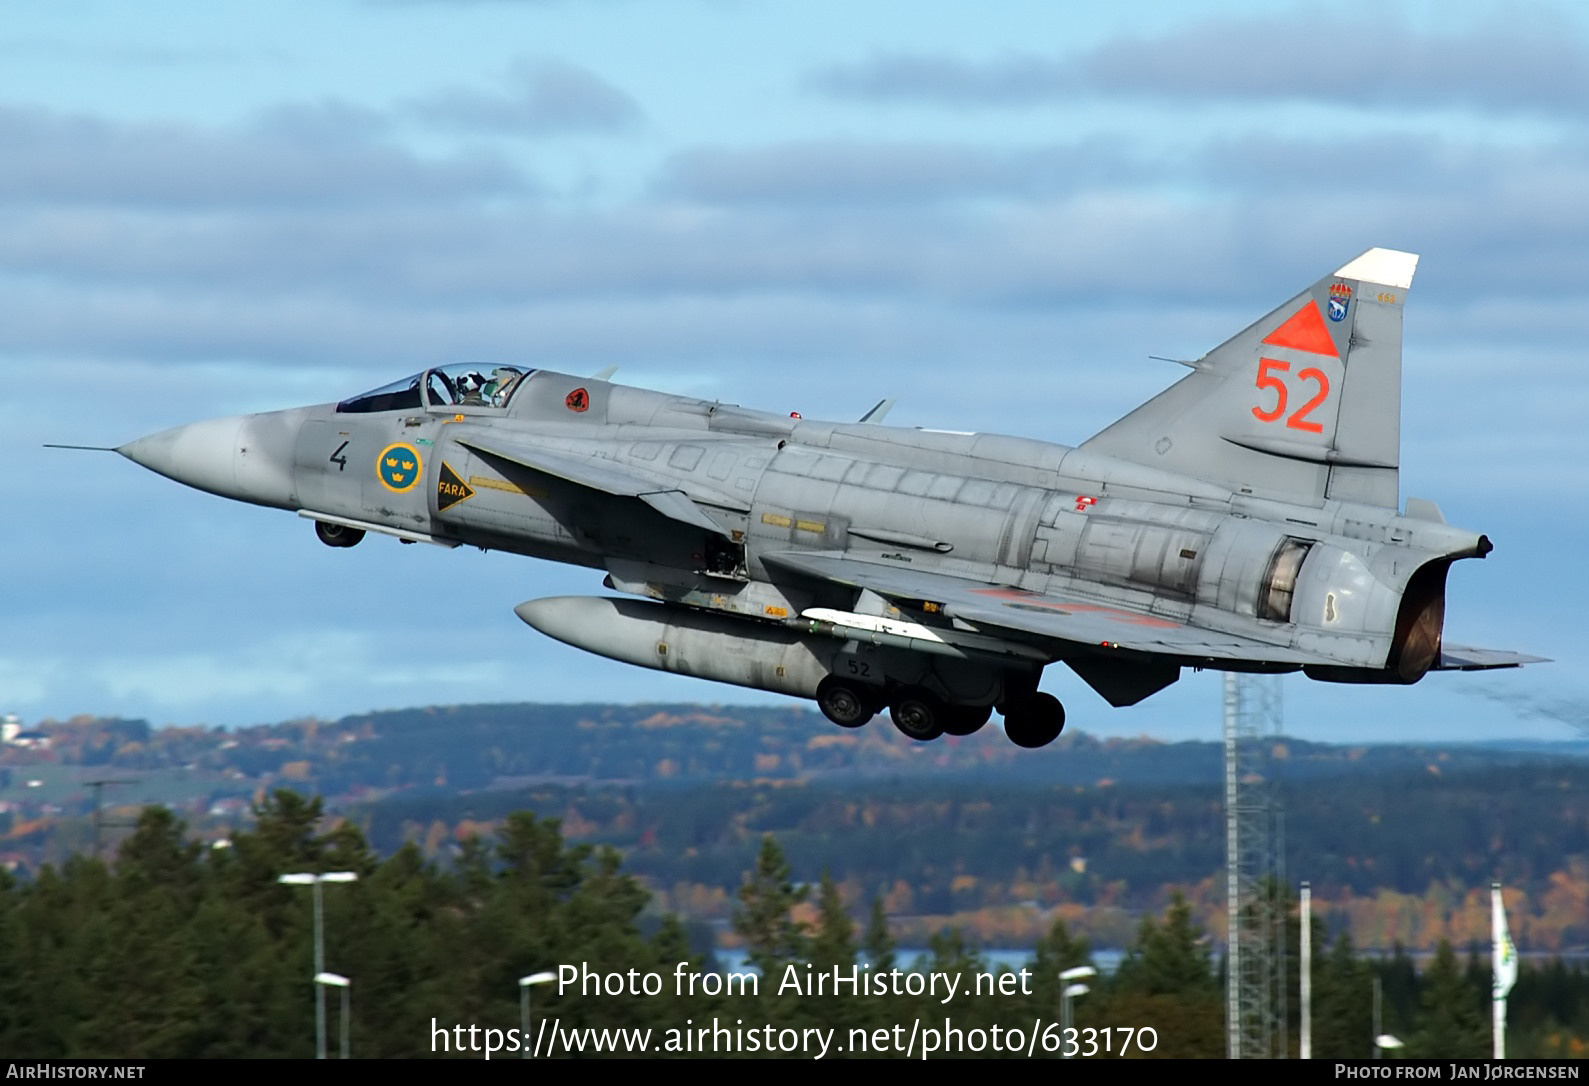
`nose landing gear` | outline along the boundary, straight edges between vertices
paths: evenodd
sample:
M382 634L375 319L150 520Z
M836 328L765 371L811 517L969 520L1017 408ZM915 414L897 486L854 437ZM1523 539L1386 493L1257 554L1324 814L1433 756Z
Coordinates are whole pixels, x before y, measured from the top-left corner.
M316 534L322 543L332 547L342 548L351 547L359 543L366 534L364 530L334 523L316 520L314 524Z

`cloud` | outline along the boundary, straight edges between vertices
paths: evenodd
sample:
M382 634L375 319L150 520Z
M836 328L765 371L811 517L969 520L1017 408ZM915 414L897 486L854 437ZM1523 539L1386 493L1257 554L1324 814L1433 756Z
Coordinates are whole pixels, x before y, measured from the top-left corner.
M446 7L468 7L498 5L504 7L521 6L531 8L543 8L570 4L573 0L363 0L368 5L378 7L423 7L427 6Z
M1309 7L1280 18L1212 18L1152 34L1123 35L1063 56L1014 51L982 61L937 54L882 53L862 61L829 65L808 74L807 85L833 97L879 102L914 102L953 107L1035 106L1091 95L1191 102L1243 102L1266 105L1298 99L1328 106L1446 108L1454 106L1482 112L1525 111L1579 120L1589 97L1589 46L1578 27L1550 9L1531 9L1527 19L1498 15L1458 29L1423 30L1392 13L1378 12L1370 23Z
M1114 94L1272 103L1277 99L1303 99L1327 105L1443 108L1456 105L1485 112L1508 110L1577 114L1589 98L1589 50L1577 28L1547 9L1534 11L1530 19L1491 18L1464 29L1427 31L1413 28L1395 16L1378 16L1369 24L1303 8L1285 19L1215 19L1155 36L1123 37L1075 58L1079 74L1092 88Z
M1112 183L1129 185L1151 176L1152 171L1130 158L1116 140L1091 140L1072 145L1018 150L991 149L952 144L810 139L758 148L695 148L675 154L663 166L655 189L663 195L714 203L818 203L879 204L997 197L1027 199L1077 191L1108 178Z
M281 66L290 62L291 54L285 50L257 45L244 48L207 46L153 45L134 44L103 46L63 38L41 37L0 37L0 58L28 62L48 61L158 69L194 67L211 69L223 67L232 71L243 65Z
M808 144L682 154L663 168L654 196L625 205L573 208L528 197L498 199L464 188L436 201L260 206L246 189L231 206L16 204L0 237L0 350L178 359L246 358L304 365L331 360L409 365L462 351L566 351L562 361L746 350L779 356L830 349L828 331L869 341L871 320L925 307L986 333L1029 313L1060 323L1097 307L1158 306L1184 325L1175 342L1160 341L1141 353L1201 352L1219 341L1211 317L1236 306L1230 292L1277 278L1292 289L1301 253L1316 253L1320 271L1375 243L1423 251L1418 313L1447 312L1425 333L1507 345L1575 335L1561 304L1589 293L1589 273L1570 258L1589 241L1589 224L1578 196L1589 173L1573 149L1516 156L1408 142L1391 187L1328 182L1381 167L1377 142L1221 142L1185 157L1176 173L1143 164L1137 183L1069 173L1057 153L832 144L816 155ZM1247 168L1261 162L1293 163L1264 185ZM1498 304L1511 297L1537 301L1532 309ZM932 347L907 333L898 349ZM1048 175L1027 166L1054 154Z
M923 422L1075 437L1089 433L1169 380L1145 355L1197 356L1275 302L1265 282L1289 291L1372 244L1424 252L1409 344L1439 359L1451 390L1525 414L1528 384L1497 390L1495 365L1463 361L1528 353L1532 374L1576 348L1575 301L1589 295L1589 269L1571 257L1589 243L1589 150L1570 139L1523 148L1408 129L1393 136L1229 136L1184 146L1174 157L1140 136L1024 146L835 139L681 149L664 159L638 198L602 204L548 199L507 165L471 174L472 157L420 155L401 146L390 116L329 101L274 109L232 129L170 128L9 109L0 122L23 134L0 180L8 221L0 236L0 358L182 363L186 372L233 359L288 373L253 406L346 395L438 361L503 357L580 373L620 363L633 380L753 402L805 394L807 376L841 389L863 374L866 395L921 391ZM1001 380L1035 388L1063 372L1077 421L1007 397L969 404L952 391L968 370L995 365ZM1550 402L1569 412L1578 388L1563 371ZM170 133L164 168L149 166L149 137ZM40 178L89 174L69 199ZM306 172L269 177L278 147ZM381 161L407 184L367 175ZM925 359L945 368L938 379L917 376ZM230 155L257 165L226 176Z
M515 135L540 135L584 131L607 132L630 128L639 122L643 113L632 97L585 69L563 62L521 60L513 65L508 94L490 94L454 87L412 102L405 109L410 115L438 128Z
M386 128L380 115L334 102L282 108L262 114L241 130L219 132L182 124L121 123L34 108L0 107L0 145L6 149L5 169L0 170L0 203L45 205L110 204L125 207L164 207L191 212L218 207L361 205L419 202L524 192L531 183L502 159L476 152L429 160L379 138Z
M1051 101L1084 89L1073 62L1029 54L1008 53L992 61L972 62L946 56L894 53L880 53L865 61L827 65L808 74L807 82L812 88L835 97L877 101L917 101L950 106L993 106L1026 105Z
M658 18L642 51L605 32L617 7L413 4L414 10L343 6L330 38L363 43L359 65L264 20L246 45L196 22L140 58L136 35L30 53L41 35L18 23L0 53L38 74L28 95L0 101L0 365L14 401L0 505L14 512L0 679L28 714L99 709L237 721L410 702L537 697L575 675L613 695L638 696L682 681L596 661L534 637L509 608L531 596L597 590L600 573L370 540L352 553L322 547L299 517L228 504L160 479L113 455L39 449L43 441L110 444L190 420L341 398L438 362L505 359L580 374L618 363L622 382L822 418L855 418L884 395L901 401L889 422L1080 440L1162 389L1182 372L1145 356L1195 357L1356 251L1385 244L1424 254L1407 319L1406 492L1438 499L1453 522L1493 533L1501 550L1452 577L1452 638L1567 657L1580 640L1571 594L1529 587L1530 570L1567 569L1589 471L1574 444L1589 394L1575 367L1589 282L1589 153L1580 116L1582 36L1528 17L1483 36L1467 8L1423 25L1384 11L1350 19L1333 9L1236 25L1189 9L1170 27L1135 10L1105 17L1114 38L1037 36L1021 17L983 19L974 35L944 36L929 11L910 38L924 52L828 69L832 101L786 94L812 52L778 17ZM1322 734L1378 703L1309 683L1292 714ZM894 102L1044 108L1043 115L901 115ZM1209 683L1187 682L1151 713L1196 721ZM1097 700L1062 676L1087 722L1133 730L1149 717L1084 710ZM1445 729L1438 677L1398 703ZM511 59L576 42L584 68ZM857 22L847 42L886 41L886 13ZM469 23L497 53L449 50ZM236 109L284 97L297 101L229 122ZM251 78L206 79L227 62ZM419 633L445 652L414 655ZM702 697L748 696L703 684Z

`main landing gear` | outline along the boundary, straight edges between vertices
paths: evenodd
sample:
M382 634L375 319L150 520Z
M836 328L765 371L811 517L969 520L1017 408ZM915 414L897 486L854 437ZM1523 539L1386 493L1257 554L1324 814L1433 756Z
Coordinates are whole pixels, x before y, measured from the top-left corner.
M945 732L945 723L949 713L949 706L935 695L921 688L902 688L893 698L890 705L890 716L897 729L910 738L920 741L928 741L940 737Z
M898 731L917 741L930 741L943 735L968 736L980 730L991 718L993 707L952 704L923 687L898 687L885 697L881 689L830 675L819 684L815 697L822 712L832 722L848 729L865 725L885 704ZM1061 703L1051 695L1033 691L1015 704L1003 706L1005 732L1012 742L1026 748L1037 748L1052 742L1062 732L1066 717Z
M1028 695L1023 701L1003 707L1006 736L1019 747L1034 749L1047 745L1059 736L1065 725L1065 712L1062 704L1052 695L1039 691Z
M834 723L846 728L857 728L869 722L878 710L879 706L869 689L858 684L852 684L830 674L818 685L816 696L819 707L826 717Z

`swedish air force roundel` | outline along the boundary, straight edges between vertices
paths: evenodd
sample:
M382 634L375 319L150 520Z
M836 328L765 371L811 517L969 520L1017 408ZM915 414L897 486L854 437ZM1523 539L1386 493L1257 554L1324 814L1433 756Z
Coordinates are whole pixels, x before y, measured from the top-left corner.
M384 448L377 461L377 475L384 486L395 492L401 493L412 489L419 480L421 472L421 460L416 448L406 443L394 443Z

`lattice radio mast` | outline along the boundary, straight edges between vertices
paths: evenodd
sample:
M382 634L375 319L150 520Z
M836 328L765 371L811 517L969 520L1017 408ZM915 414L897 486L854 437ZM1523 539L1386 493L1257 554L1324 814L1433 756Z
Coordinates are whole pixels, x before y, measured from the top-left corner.
M1227 884L1227 953L1226 998L1227 1054L1230 1059L1283 1058L1287 1056L1286 943L1288 924L1284 872L1284 832L1271 749L1283 732L1280 676L1224 673L1224 742Z

